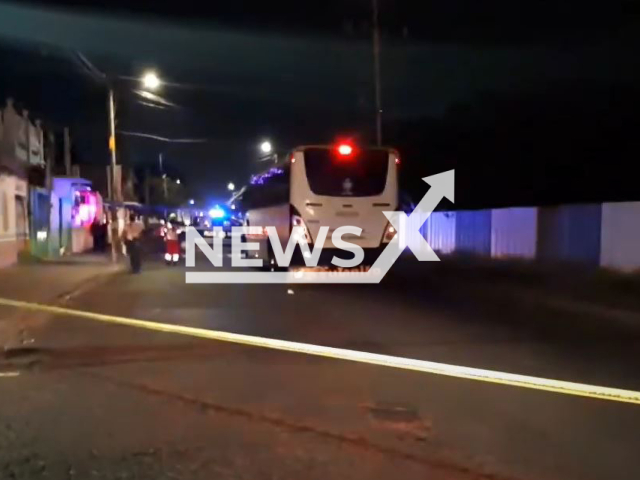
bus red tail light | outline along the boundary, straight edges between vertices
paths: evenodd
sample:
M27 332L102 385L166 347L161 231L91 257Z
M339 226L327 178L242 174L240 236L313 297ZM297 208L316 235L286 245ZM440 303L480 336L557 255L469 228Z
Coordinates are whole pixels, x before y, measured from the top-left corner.
M338 153L342 156L350 156L353 152L353 148L351 145L347 144L339 144L337 148Z

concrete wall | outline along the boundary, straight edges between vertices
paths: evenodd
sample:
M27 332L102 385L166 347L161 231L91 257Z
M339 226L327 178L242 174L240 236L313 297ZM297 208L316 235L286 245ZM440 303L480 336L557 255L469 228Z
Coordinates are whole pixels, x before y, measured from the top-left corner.
M26 182L12 175L0 174L0 268L8 266L17 262L18 256L18 252L24 248L28 247L28 219L26 215L26 207L27 203L26 194ZM20 205L16 204L20 201Z
M8 266L17 262L17 248L15 234L15 180L13 176L4 175L0 175L0 268Z
M79 228L72 228L71 233L71 249L72 253L80 253L91 250L93 247L93 238L90 232L87 228L77 227Z
M516 208L495 209L491 211L491 256L494 258L512 258L535 259L536 255L538 209L535 207L522 207Z
M621 202L619 203L606 203L602 205L602 220L600 265L604 267L626 271L640 270L640 202Z

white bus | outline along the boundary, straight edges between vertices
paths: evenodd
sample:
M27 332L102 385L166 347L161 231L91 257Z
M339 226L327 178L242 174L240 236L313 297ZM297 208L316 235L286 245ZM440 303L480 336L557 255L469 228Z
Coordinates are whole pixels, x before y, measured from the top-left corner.
M345 260L353 258L352 254L336 248L331 239L334 229L343 226L354 226L362 229L361 235L342 235L344 240L362 247L365 252L365 259L362 264L371 265L383 247L395 236L395 231L382 212L396 210L398 206L398 184L397 167L400 159L396 150L385 148L362 148L352 144L343 143L338 145L302 146L295 149L286 157L286 161L272 166L262 173L254 176L239 200L240 208L245 214L245 225L252 227L275 226L283 250L289 241L293 226L303 226L306 241L312 250L321 226L329 227L319 264L328 265L334 255ZM274 255L265 230L260 234L247 236L251 241L260 243L259 250L246 253L251 258L261 258L265 266L274 265ZM305 264L297 246L292 264Z

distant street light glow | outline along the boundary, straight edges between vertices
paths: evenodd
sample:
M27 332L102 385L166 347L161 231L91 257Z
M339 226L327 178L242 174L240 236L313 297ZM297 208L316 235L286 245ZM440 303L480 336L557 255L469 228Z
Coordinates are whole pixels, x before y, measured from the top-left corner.
M227 186L228 190L232 191L235 190L235 186L234 183L230 182Z
M181 184L181 183L180 179L176 179L176 184Z
M272 146L270 142L268 141L264 141L260 146L261 151L266 154L270 153L272 150Z
M161 83L160 80L155 72L149 71L151 72L146 72L142 78L142 83L145 89L154 90L158 89Z
M194 205L195 203L194 199L190 199L189 202L190 205Z

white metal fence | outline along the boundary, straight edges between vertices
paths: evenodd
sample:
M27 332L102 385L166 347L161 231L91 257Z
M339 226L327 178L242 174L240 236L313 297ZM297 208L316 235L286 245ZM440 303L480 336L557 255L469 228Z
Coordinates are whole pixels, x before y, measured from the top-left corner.
M640 202L622 202L593 205L565 205L554 207L522 207L486 210L447 212L434 212L422 226L421 233L434 250L440 254L464 253L498 259L511 258L578 263L590 266L599 266L627 272L640 270Z

